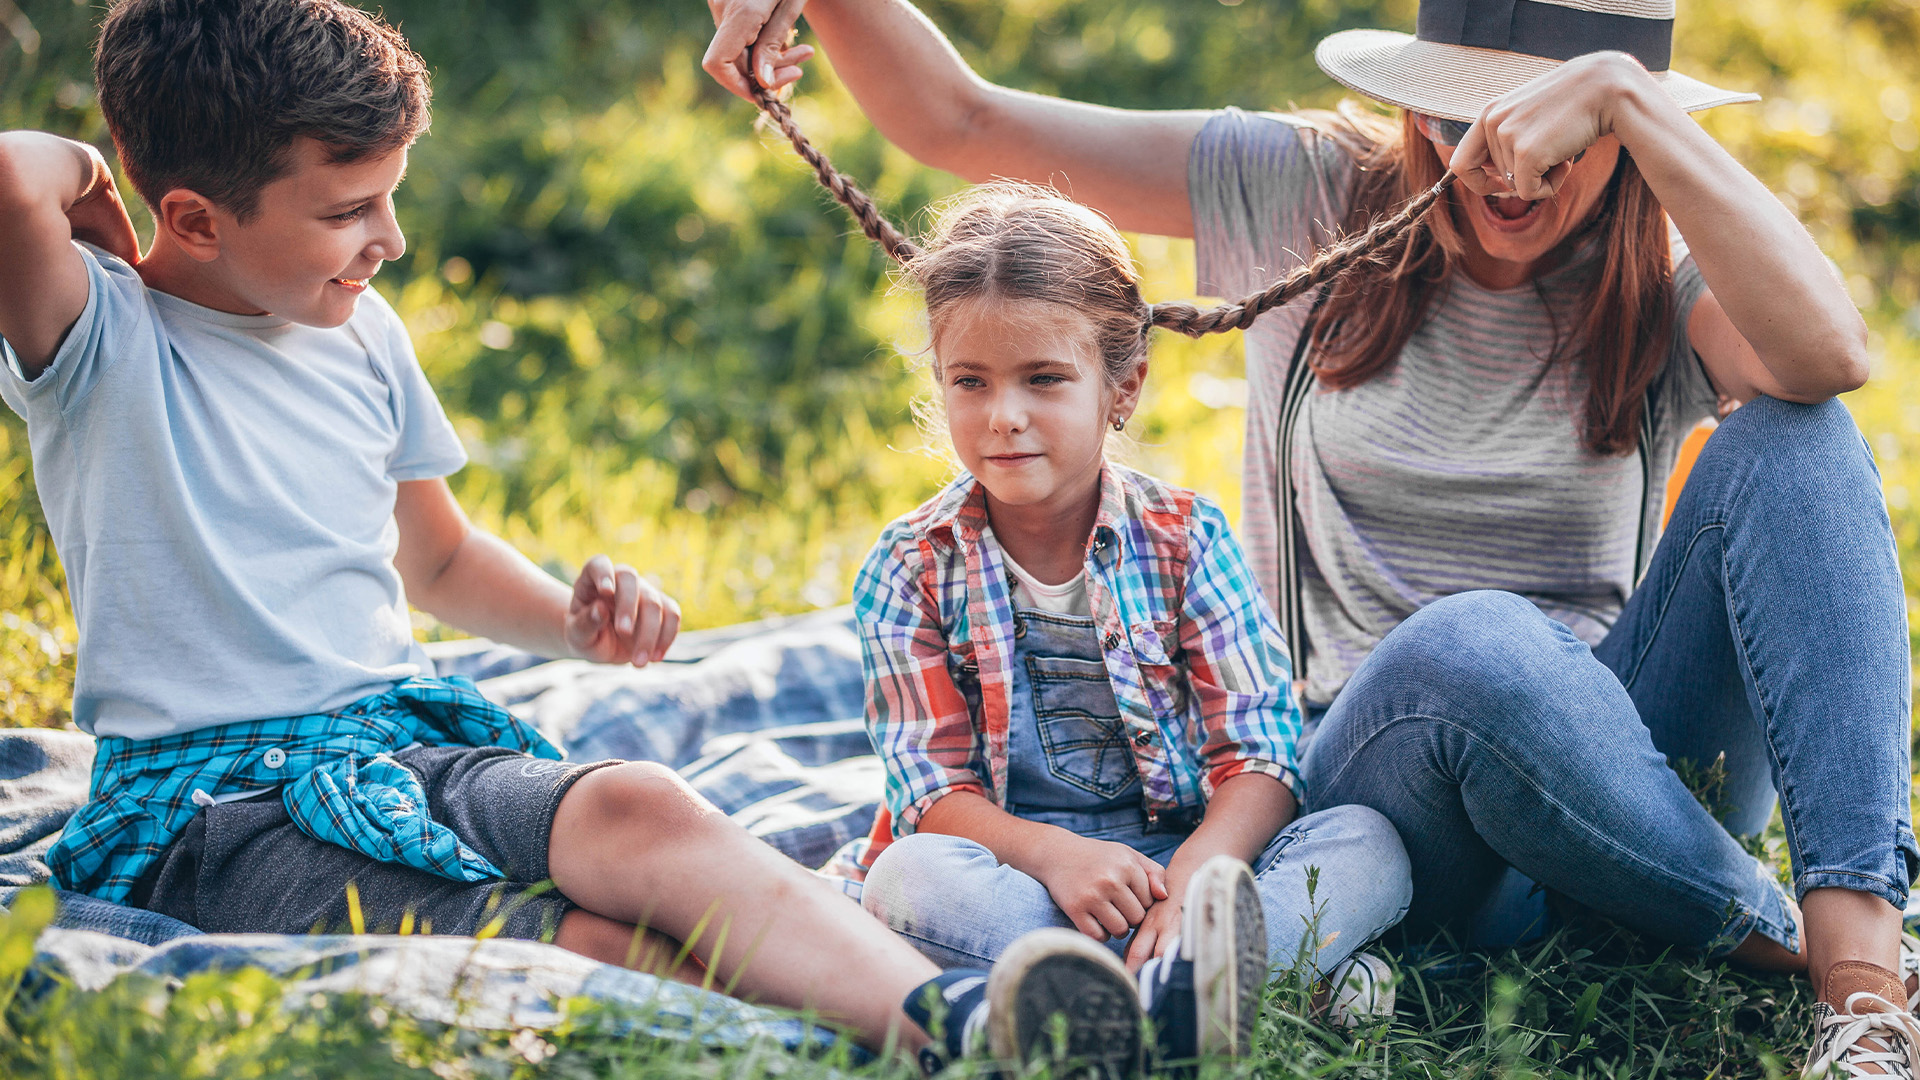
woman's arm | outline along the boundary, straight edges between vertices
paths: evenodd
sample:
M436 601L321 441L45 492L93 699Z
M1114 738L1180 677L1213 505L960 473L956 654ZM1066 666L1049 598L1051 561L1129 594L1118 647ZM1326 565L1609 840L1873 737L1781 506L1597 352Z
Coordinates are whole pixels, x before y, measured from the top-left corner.
M770 86L798 78L798 68L779 50L804 6L809 25L832 57L835 70L882 135L918 160L976 182L997 176L1053 184L1074 198L1103 211L1125 230L1187 237L1193 233L1187 186L1187 151L1211 113L1204 111L1144 111L1116 109L1020 92L987 82L974 73L935 26L905 0L709 0L719 29L702 66L737 94L746 89L734 60L751 45L755 50L755 77Z
M1511 171L1520 196L1537 199L1553 192L1556 166L1609 132L1619 139L1688 244L1710 292L1697 301L1686 330L1716 388L1725 397L1743 401L1759 394L1813 403L1860 386L1867 379L1866 326L1828 262L1803 226L1763 185L1676 106L1630 55L1609 52L1581 57L1490 104L1455 154L1452 170L1481 195L1506 185L1493 177Z

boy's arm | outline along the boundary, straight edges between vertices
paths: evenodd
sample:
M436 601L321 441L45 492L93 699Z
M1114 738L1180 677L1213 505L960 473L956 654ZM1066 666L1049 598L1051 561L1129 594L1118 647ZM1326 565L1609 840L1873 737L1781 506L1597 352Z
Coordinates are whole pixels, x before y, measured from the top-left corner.
M550 658L577 657L603 663L631 663L638 667L662 658L677 633L681 616L677 603L628 566L615 566L603 555L588 561L570 591L506 542L472 525L442 479L401 481L394 511L401 539L394 561L413 605L458 628Z
M86 307L89 287L85 263L71 241L86 240L131 264L139 260L137 238L104 159L92 146L40 132L0 132L0 254L0 332L19 360L25 378L35 379L43 372Z

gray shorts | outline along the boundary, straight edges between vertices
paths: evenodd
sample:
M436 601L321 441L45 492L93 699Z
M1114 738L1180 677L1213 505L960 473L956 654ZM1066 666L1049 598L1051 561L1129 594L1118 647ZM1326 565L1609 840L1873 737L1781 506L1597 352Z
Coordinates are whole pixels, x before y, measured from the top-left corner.
M613 762L582 764L551 761L500 748L416 747L392 755L420 779L431 815L504 872L506 880L475 883L455 881L411 867L376 861L358 852L308 837L290 819L279 791L203 808L133 891L132 904L177 918L208 932L273 933L345 932L351 924L345 886L352 881L367 932L395 932L410 911L415 932L472 935L499 917L502 937L530 939L549 937L572 904L549 885L548 852L553 819L562 798L581 775Z

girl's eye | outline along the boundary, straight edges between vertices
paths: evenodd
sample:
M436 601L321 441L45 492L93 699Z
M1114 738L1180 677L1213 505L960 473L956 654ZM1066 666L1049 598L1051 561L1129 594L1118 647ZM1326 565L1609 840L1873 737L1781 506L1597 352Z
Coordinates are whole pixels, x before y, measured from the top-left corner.
M958 387L971 389L983 386L984 384L978 377L972 376L958 376L954 381L954 385Z
M363 204L344 213L332 216L330 220L348 223L355 221L366 214L371 204Z
M1033 385L1046 386L1058 384L1066 381L1063 376L1056 374L1036 374L1030 381Z

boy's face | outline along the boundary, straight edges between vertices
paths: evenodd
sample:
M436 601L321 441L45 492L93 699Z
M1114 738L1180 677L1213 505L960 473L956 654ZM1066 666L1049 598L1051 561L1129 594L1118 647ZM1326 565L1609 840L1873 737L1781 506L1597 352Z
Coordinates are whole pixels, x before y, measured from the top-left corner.
M212 209L220 239L216 275L235 304L312 326L327 328L346 323L382 262L400 257L406 246L393 212L392 195L407 169L406 149L345 164L328 163L326 148L316 140L302 137L291 147L291 170L262 189L256 215L244 223L223 209Z

